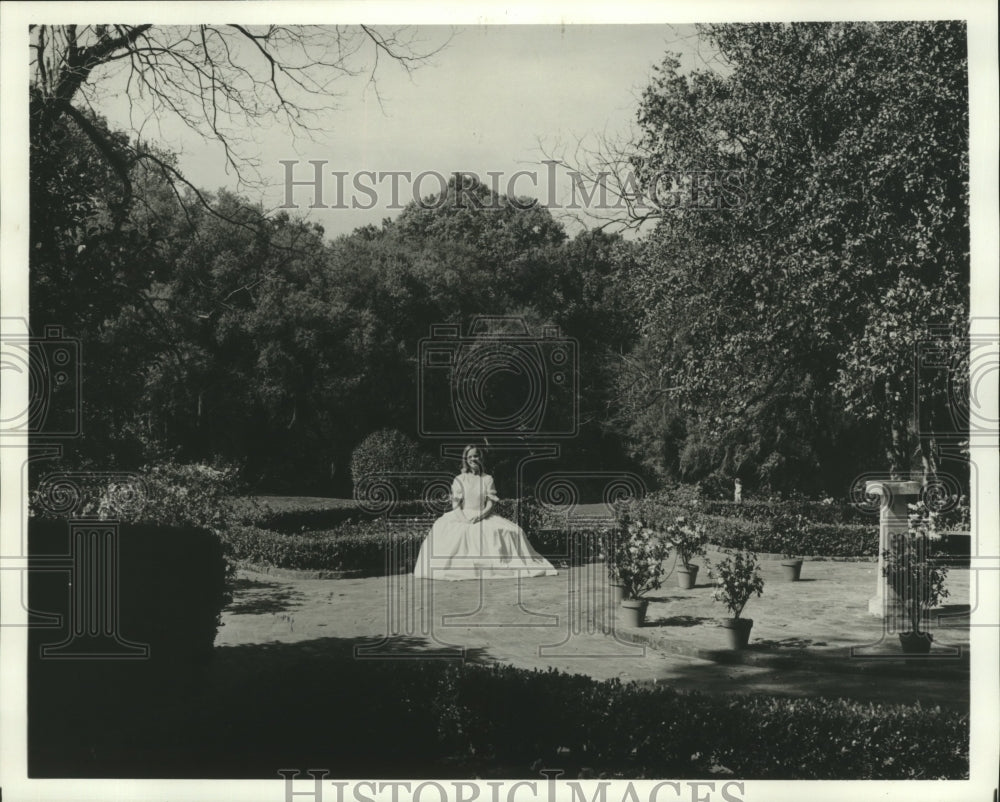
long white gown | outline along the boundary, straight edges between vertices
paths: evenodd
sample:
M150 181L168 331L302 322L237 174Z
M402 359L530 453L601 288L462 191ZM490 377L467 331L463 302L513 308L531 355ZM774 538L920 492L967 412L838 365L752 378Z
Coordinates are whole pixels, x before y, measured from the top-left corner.
M453 481L451 497L462 500L462 506L454 509L437 519L420 549L413 573L414 577L438 580L462 580L482 578L505 578L553 576L558 573L550 562L536 552L519 526L515 523L494 513L476 524L470 521L486 507L487 500L498 501L492 476L484 474L461 473Z

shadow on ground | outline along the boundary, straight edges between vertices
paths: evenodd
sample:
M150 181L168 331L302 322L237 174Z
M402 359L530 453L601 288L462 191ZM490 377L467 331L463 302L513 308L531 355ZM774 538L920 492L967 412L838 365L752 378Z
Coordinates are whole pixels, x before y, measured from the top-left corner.
M802 669L764 667L693 661L685 665L672 666L670 673L657 682L682 691L694 691L712 694L838 698L884 704L914 704L968 710L970 690L968 677L923 676L844 672L836 673Z
M758 649L763 651L772 648L781 648L804 649L810 647L824 647L829 644L824 641L817 641L807 638L797 638L791 637L778 640L776 639L759 639L752 644L752 648Z
M717 619L712 618L686 615L676 615L678 616L662 617L654 619L647 622L646 627L691 627L714 623Z
M240 578L234 584L233 600L224 612L246 615L280 613L299 607L306 597L303 593L289 589L287 584L269 582Z
M33 661L29 668L29 776L41 778L237 778L278 779L281 768L326 768L335 776L419 777L450 776L448 767L432 763L440 736L438 709L446 708L449 696L427 698L428 679L446 662L490 663L494 659L483 649L445 649L419 636L389 639L367 638L319 638L306 641L217 647L210 664L200 667L142 662ZM406 661L410 668L399 672L399 661Z

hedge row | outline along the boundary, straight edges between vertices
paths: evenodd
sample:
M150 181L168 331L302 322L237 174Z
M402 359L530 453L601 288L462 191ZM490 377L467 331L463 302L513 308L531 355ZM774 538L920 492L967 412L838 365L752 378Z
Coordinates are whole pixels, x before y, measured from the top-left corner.
M234 526L223 535L233 558L237 561L280 568L302 570L353 570L401 573L412 572L418 550L427 533L427 527L399 522L390 529L381 521L347 522L333 530L312 532L295 535L252 526Z
M403 573L412 571L420 546L429 532L432 520L424 518L388 522L384 519L348 522L327 530L291 534L250 526L234 526L224 536L232 558L241 562L297 570L359 570L378 573L384 572ZM779 532L765 525L712 516L703 516L701 521L706 525L711 543L721 548L748 549L756 552L838 558L865 558L878 556L878 530L872 526L813 524L797 532ZM603 558L608 552L607 542L614 532L612 525L565 530L557 529L528 529L527 536L534 548L557 565L578 564Z
M240 562L297 570L359 570L370 572L406 573L412 571L421 545L429 532L432 523L428 518L391 521L382 520L348 522L333 529L296 534L288 534L252 526L234 526L224 536L232 558ZM528 532L529 541L539 553L560 564L587 562L601 557L606 551L606 538L610 536L610 527L567 531L543 529Z
M873 557L878 555L878 525L809 523L798 530L786 530L776 529L765 523L756 523L717 516L704 516L702 521L707 527L710 541L720 547L799 556L816 556L840 558Z
M709 515L714 515L754 522L766 522L781 516L796 516L801 515L813 523L836 524L878 524L878 512L866 511L854 505L838 502L827 503L813 500L758 500L754 499L737 503L733 501L705 500L699 505L699 509Z
M438 511L419 501L396 502L392 519L370 517L341 501L305 500L287 502L278 509L268 509L250 524L234 526L226 537L236 560L282 568L316 570L409 571ZM655 495L636 503L644 520L659 529L682 515L705 526L711 543L722 548L751 549L758 552L838 558L864 558L878 556L878 525L873 521L849 524L807 520L790 527L787 516L770 515L781 505L807 504L799 501L769 503L767 515L744 517L712 514L671 505L663 496ZM555 563L577 563L593 560L607 553L607 539L615 529L613 524L566 527L529 498L501 501L494 506L497 514L520 523L535 549ZM714 501L712 507L730 512L738 506Z
M381 509L374 503L367 509L354 500L309 498L274 497L257 500L241 499L236 504L236 521L243 525L289 533L331 529L345 524L373 520L389 513L394 519L416 517L436 517L450 510L450 500L446 499L429 502L418 499L392 501L391 508ZM526 530L538 528L544 516L539 507L530 499L502 499L493 507L497 514L520 523Z
M647 777L705 777L712 765L722 765L743 779L918 779L966 777L968 769L968 716L964 713L904 706L885 706L819 698L793 699L754 696L732 698L680 693L667 688L595 681L556 672L534 673L507 667L490 670L444 670L438 680L435 716L450 753L497 762L529 764L533 759L552 757L560 746L595 770ZM523 721L533 721L532 731L524 730Z
M798 521L788 514L791 510L804 508L808 505L821 509L832 505L802 501L760 502L744 505L717 501L694 504L683 498L676 504L671 492L653 494L646 498L626 505L647 523L657 529L664 528L681 516L705 527L710 542L721 548L749 549L757 552L838 558L872 557L878 554L878 521L858 514L860 522L853 523L833 522L804 517ZM848 517L841 513L831 514L827 518ZM746 516L739 513L744 509L754 510Z

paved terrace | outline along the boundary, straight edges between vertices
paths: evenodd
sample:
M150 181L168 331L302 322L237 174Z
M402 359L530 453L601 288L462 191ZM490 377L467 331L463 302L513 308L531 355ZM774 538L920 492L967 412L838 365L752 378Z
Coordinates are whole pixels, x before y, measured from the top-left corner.
M236 657L239 645L298 644L304 655L337 649L345 659L441 657L584 674L595 678L662 683L680 689L729 694L738 693L847 697L862 700L968 707L968 673L970 570L952 567L947 580L950 597L931 619L934 644L930 659L902 661L897 637L867 612L868 599L875 593L876 562L806 560L799 583L783 580L777 559L763 560L764 596L750 600L743 616L755 620L748 650L729 652L717 621L726 611L714 600L703 568L696 588L680 591L672 573L650 599L646 627L622 628L607 596L602 563L560 569L559 576L509 581L428 582L407 576L331 579L242 571L233 603L225 612L216 644L223 659Z

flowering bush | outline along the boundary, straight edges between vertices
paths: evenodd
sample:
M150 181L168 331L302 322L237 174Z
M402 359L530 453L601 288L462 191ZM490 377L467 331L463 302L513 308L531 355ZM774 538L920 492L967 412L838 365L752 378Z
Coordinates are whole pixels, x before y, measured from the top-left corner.
M239 489L236 469L230 465L214 466L204 463L185 464L168 462L144 466L134 473L84 473L42 482L29 496L29 513L39 518L90 517L127 523L156 524L166 526L203 528L218 532L234 522L244 523L260 515L260 509L255 500L249 498L237 500Z
M895 594L908 620L911 632L920 632L920 620L924 610L935 606L950 595L944 584L948 572L946 567L933 563L930 542L936 520L935 513L921 503L912 506L907 533L893 533L889 548L883 552L884 562L882 572L889 586Z
M705 527L699 524L689 523L687 518L681 516L665 528L664 535L676 551L679 559L685 568L689 568L689 561L697 556L704 557L708 539L708 535Z
M810 524L802 514L779 513L766 527L773 548L775 546L785 559L795 559L798 555L798 548L801 544L802 534L808 530Z
M716 582L717 587L714 596L715 600L722 602L730 611L734 619L738 619L750 597L755 593L759 598L762 594L764 583L759 571L759 562L755 552L743 550L738 551L727 551L727 557L715 563L709 562L709 574Z
M626 509L620 509L618 517L618 526L611 539L609 572L611 579L624 587L625 599L636 599L648 592L660 588L665 572L662 562L669 556L669 548L661 537L641 520L632 516Z
M185 464L168 462L144 467L139 471L141 486L111 482L105 485L97 499L97 514L100 518L173 526L191 526L219 532L228 526L234 514L234 500L239 490L235 470L232 466L215 467L204 463Z

